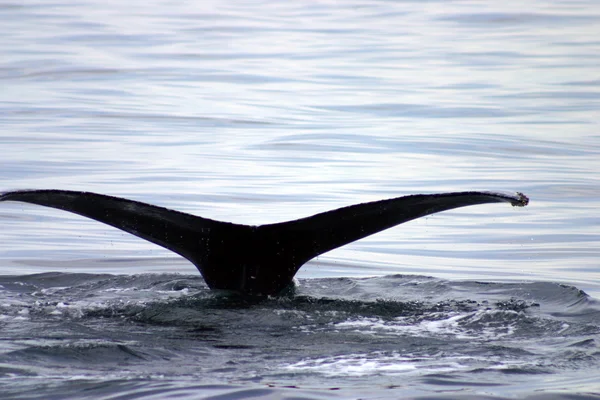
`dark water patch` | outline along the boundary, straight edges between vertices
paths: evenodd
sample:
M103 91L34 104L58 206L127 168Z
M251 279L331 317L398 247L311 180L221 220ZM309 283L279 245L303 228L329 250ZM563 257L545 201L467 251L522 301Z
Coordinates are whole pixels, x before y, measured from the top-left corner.
M76 342L67 340L63 341L58 341L55 345L30 346L24 349L2 354L0 357L0 363L29 363L53 365L61 364L80 365L114 363L118 364L133 361L147 361L147 357L124 344L102 342L94 343L90 341L82 341Z
M487 368L475 369L470 372L473 373L479 373L486 374L491 372L503 374L508 375L542 375L551 374L552 370L546 368L542 368L538 367L529 366L527 367L508 367L503 369Z
M11 378L17 376L35 376L36 374L35 372L27 370L26 368L22 368L14 367L7 365L0 365L0 378Z
M597 345L597 341L594 339L584 339L586 340L579 341L575 343L569 345L569 347L588 347L595 348Z
M456 380L453 376L437 375L432 375L423 379L423 382L430 385L443 386L469 386L473 387L484 386L502 386L506 384L490 382L472 381Z

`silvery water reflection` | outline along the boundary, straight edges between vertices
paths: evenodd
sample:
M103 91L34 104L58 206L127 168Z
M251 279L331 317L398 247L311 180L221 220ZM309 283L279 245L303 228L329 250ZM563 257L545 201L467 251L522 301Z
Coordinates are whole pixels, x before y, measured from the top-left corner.
M402 273L456 280L557 281L575 285L598 298L600 279L598 198L600 81L597 74L600 9L595 2L470 3L466 2L205 2L175 4L157 1L136 5L115 1L49 3L33 1L0 5L0 123L0 190L16 188L57 188L94 191L138 199L217 219L253 224L287 220L354 203L413 193L476 189L521 190L533 199L528 209L487 206L446 213L410 223L330 253L302 268L301 278L380 276ZM3 204L0 210L0 273L21 275L34 272L167 273L195 274L195 268L166 251L109 228L56 211L16 204Z

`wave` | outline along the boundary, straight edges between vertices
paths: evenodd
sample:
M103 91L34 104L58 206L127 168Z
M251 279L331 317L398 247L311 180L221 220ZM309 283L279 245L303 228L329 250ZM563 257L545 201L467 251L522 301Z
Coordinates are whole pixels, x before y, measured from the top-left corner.
M0 344L0 375L29 379L33 377L84 376L88 379L136 379L142 376L161 376L165 379L187 377L201 384L220 382L243 384L250 382L270 382L275 386L298 385L320 387L334 377L365 385L375 382L382 384L400 375L429 382L471 379L476 376L484 382L513 383L514 377L561 374L600 366L600 304L576 287L549 282L497 282L449 281L423 276L396 275L363 279L333 278L300 280L294 288L282 296L258 299L210 291L200 277L174 274L126 275L47 273L42 274L0 277L0 321L4 337Z

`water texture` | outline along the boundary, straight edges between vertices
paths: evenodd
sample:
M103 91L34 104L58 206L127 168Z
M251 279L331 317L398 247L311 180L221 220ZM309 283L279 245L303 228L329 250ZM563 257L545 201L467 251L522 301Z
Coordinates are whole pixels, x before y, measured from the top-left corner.
M5 334L0 357L3 394L17 398L44 398L50 393L70 398L95 397L108 394L114 398L135 398L145 396L148 390L166 386L168 394L177 389L191 399L212 394L206 385L218 385L227 390L224 398L238 398L234 393L240 389L246 398L258 388L278 390L277 395L315 398L305 390L334 391L342 397L353 397L362 391L364 397L395 398L402 392L417 395L451 392L459 388L467 394L497 393L522 395L540 387L539 381L566 374L580 375L571 385L583 392L596 390L597 378L586 373L600 366L597 342L600 331L600 303L575 287L550 283L496 283L465 281L445 281L429 277L397 275L363 279L329 278L301 280L295 292L280 297L262 300L222 296L210 291L200 277L170 274L153 274L124 276L81 274L50 273L24 276L2 277L2 329Z
M590 398L599 395L600 291L600 5L594 1L561 2L382 1L308 2L244 1L208 2L25 1L0 3L0 191L22 188L50 188L93 191L144 201L219 220L256 224L284 221L351 204L409 194L467 190L524 191L532 200L526 209L497 204L455 210L416 220L322 255L301 268L296 289L279 298L251 301L210 292L192 265L172 253L117 230L58 210L10 202L0 204L0 392L2 398L190 398L312 398Z

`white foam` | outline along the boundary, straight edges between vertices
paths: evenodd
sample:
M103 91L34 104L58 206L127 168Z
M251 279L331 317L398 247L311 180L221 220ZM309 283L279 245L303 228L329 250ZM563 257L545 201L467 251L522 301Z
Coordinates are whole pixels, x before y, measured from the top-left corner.
M306 359L296 363L281 367L287 371L319 373L328 376L353 376L376 375L398 375L419 373L423 371L427 373L437 373L453 371L467 368L466 364L462 365L453 360L440 360L438 356L425 357L421 356L401 355L394 353L386 355L379 352L367 354L358 354L312 359Z
M394 335L401 336L421 336L446 337L451 336L457 339L469 339L486 340L502 338L513 334L518 313L514 311L498 310L480 310L470 313L447 313L429 314L428 319L418 320L414 317L399 317L389 320L372 317L365 317L333 324L335 328L341 331L350 330L364 334Z

